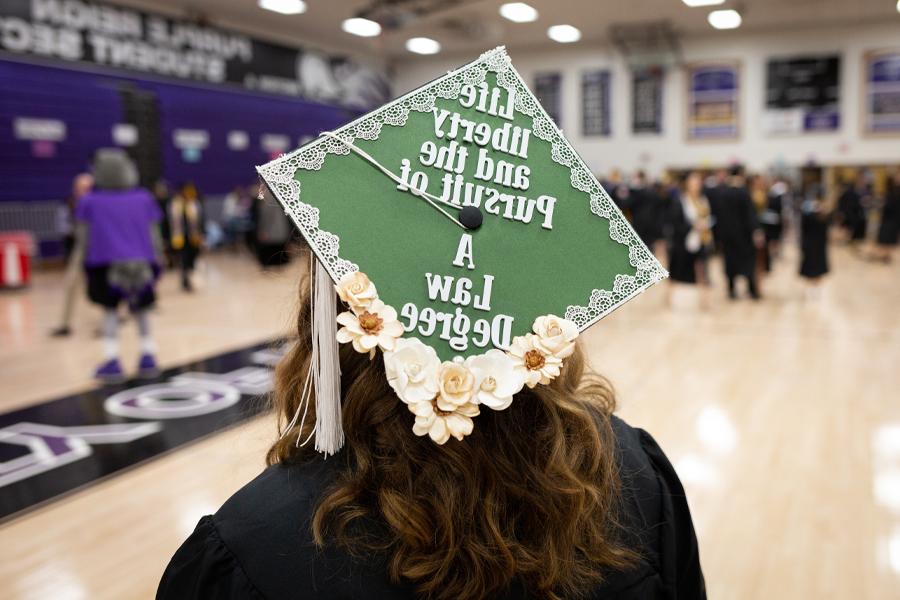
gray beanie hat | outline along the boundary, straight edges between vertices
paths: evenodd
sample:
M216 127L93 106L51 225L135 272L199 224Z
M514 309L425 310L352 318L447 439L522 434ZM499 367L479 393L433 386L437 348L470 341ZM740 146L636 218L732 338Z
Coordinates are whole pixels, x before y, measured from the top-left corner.
M100 148L95 155L93 165L94 187L100 189L121 190L135 188L138 184L138 172L134 163L123 149L117 148Z

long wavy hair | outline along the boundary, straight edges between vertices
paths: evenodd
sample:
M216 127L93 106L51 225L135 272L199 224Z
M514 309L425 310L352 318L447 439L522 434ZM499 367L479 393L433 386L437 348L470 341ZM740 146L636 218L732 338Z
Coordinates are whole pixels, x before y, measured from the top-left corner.
M317 545L338 544L354 555L374 552L384 556L392 582L413 586L421 597L436 600L481 599L501 594L514 585L528 590L531 597L552 599L580 597L602 581L604 573L627 568L637 556L620 543L622 532L616 517L620 485L615 458L615 439L609 419L616 400L608 381L588 371L580 348L566 362L561 374L552 383L521 391L507 410L496 412L485 408L475 420L474 432L462 441L452 439L442 446L412 433L413 415L388 386L380 352L373 360L345 345L340 348L341 382L346 446L336 458L342 465L333 483L323 491L310 525ZM299 404L311 356L308 283L301 283L296 342L276 369L274 402L284 435L268 450L267 464L304 462L316 456L311 443L297 448L296 442L311 435L314 419L314 401L303 427L284 432Z

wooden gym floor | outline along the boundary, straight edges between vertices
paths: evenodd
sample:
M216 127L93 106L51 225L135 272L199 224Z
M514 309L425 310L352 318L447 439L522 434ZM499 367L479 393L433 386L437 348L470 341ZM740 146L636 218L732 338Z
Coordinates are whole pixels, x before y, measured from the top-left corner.
M789 248L764 285L765 301L725 302L719 263L713 264L713 306L707 313L697 310L694 289L676 289L673 309L664 308L662 283L597 325L584 336L594 366L613 380L620 398L619 415L656 436L685 483L698 534L711 599L900 599L900 266L865 263L842 247L831 248L832 272L818 300L806 300L796 275L796 254ZM268 414L142 465L0 526L0 598L13 599L150 598L168 558L202 515L211 512L262 468L264 452L276 429ZM164 367L289 333L299 264L279 273L260 273L246 256L218 255L205 259L194 296L180 293L175 275L168 274L161 287L161 308L154 321ZM51 340L45 336L57 315L61 291L59 274L39 274L29 291L0 294L0 413L90 386L89 375L101 352L93 332L99 320L96 311L81 301L72 339ZM125 351L126 361L134 361L135 335L129 323Z

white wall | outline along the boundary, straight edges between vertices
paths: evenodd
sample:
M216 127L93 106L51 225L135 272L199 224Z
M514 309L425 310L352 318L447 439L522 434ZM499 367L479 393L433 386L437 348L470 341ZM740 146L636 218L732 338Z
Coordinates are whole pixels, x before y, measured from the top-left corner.
M754 170L763 169L777 162L798 165L814 161L822 165L845 164L900 163L900 136L891 138L866 138L861 133L862 62L865 51L889 47L900 48L900 19L888 24L851 28L754 34L734 32L717 32L707 37L681 41L685 62L719 59L737 59L741 61L741 132L738 140L723 142L687 142L685 136L686 88L685 74L681 69L671 68L666 73L664 90L663 131L661 135L631 135L630 74L620 56L609 47L591 47L578 44L540 51L510 50L513 63L530 85L536 72L557 71L563 74L561 128L594 172L603 173L614 167L630 171L640 167L655 175L669 167L714 166L739 161ZM767 58L804 53L837 53L841 55L841 126L837 132L790 136L765 134L761 128L765 99L765 66ZM581 137L581 73L587 69L608 68L612 71L611 113L613 134L608 138ZM415 59L396 65L394 90L399 94L423 84L441 73L472 60L474 55Z

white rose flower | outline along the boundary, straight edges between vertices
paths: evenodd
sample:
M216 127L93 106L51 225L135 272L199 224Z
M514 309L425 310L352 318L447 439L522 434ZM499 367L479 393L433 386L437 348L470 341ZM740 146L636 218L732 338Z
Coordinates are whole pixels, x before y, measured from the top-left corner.
M379 299L375 286L363 272L359 271L355 271L344 275L335 287L340 299L349 305L354 313L358 314L370 308L374 300Z
M416 416L412 431L418 436L428 435L436 444L443 445L451 436L461 441L464 437L472 432L474 424L472 418L480 413L478 406L472 403L466 403L449 412L439 408L437 400L432 400L410 405L410 409Z
M440 410L451 411L471 401L475 392L475 376L465 365L457 362L447 361L441 364L438 374L439 392L437 400L437 405Z
M441 363L434 349L426 345L416 338L400 338L396 342L394 351L384 353L384 361L388 383L403 402L411 405L420 402L433 400L439 391L438 373Z
M503 351L496 349L492 349L483 354L469 357L465 363L476 378L476 393L475 398L479 404L483 404L494 410L503 410L510 406L514 395L520 391L525 383L525 375L523 371L517 370L515 361Z
M548 353L562 359L568 357L573 353L575 346L574 340L578 337L578 329L574 322L552 315L540 316L534 321L533 330L538 337L538 345Z
M526 385L531 389L539 383L546 384L559 375L562 362L562 359L546 351L540 344L540 338L532 333L524 336L514 337L508 353L514 362L516 371L524 376Z
M397 319L397 314L395 309L376 299L370 305L367 309L358 314L345 311L338 315L336 321L344 327L338 330L336 337L338 342L343 343L352 342L354 348L357 352L364 353L368 352L372 356L376 347L380 347L384 351L390 351L394 349L398 338L404 333L403 326Z

